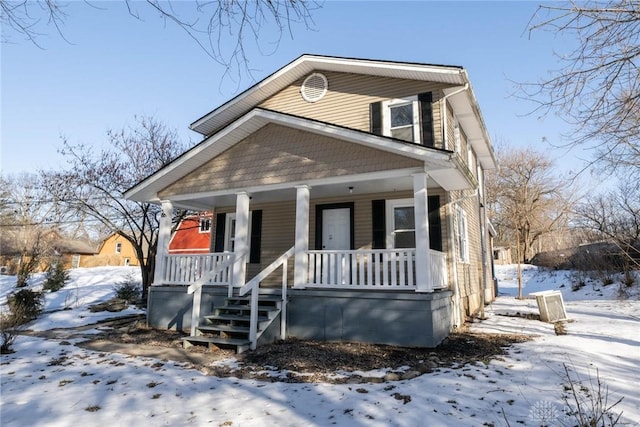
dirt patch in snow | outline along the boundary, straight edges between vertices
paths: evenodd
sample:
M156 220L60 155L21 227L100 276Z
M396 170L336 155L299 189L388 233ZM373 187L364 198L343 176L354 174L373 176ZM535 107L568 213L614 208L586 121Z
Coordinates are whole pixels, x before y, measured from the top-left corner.
M153 348L157 349L158 358L184 362L206 374L224 377L252 378L269 381L350 383L381 382L409 379L444 368L461 368L468 364L488 363L492 360L504 356L511 345L529 340L531 337L525 335L472 333L466 330L453 333L436 348L426 349L357 343L305 341L292 339L261 346L256 350L237 355L232 350L194 346L187 350L182 349L181 338L185 336L182 332L152 329L139 324L108 330L97 339L79 345L95 350L120 352L142 356L153 357ZM228 363L234 359L237 363Z

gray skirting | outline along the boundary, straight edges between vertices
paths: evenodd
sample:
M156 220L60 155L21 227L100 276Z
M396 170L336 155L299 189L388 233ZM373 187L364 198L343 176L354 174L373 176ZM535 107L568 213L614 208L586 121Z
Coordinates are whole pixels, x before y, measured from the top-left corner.
M299 289L288 289L289 302L287 306L287 336L303 339L330 341L350 341L418 347L435 347L450 333L452 322L451 291L438 291L431 293L424 293L388 291L366 291ZM191 321L192 296L186 293L186 286L155 286L150 289L148 305L148 321L152 327L167 329L189 330ZM213 306L224 304L227 293L227 287L204 287L202 297L201 315L213 313ZM279 331L269 331L268 336L278 337ZM272 328L280 328L280 322L273 322ZM267 289L268 293L280 293L277 289Z

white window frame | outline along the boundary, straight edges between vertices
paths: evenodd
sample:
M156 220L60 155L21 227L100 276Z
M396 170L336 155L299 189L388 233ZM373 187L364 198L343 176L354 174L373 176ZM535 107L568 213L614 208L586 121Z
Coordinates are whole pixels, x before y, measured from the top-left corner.
M397 230L395 226L395 220L394 209L398 207L409 207L414 208L414 216L415 214L415 206L413 198L408 198L404 199L394 199L386 200L385 206L386 212L385 211L386 223L386 249L395 249L395 242L394 235ZM413 230L415 234L415 223ZM400 231L409 231L409 229L405 230Z
M413 141L409 142L420 143L421 139L420 118L419 104L417 95L412 97L393 99L382 102L382 123L383 135L392 137L391 130L391 119L390 108L393 106L397 106L405 104L412 104L413 122Z
M211 218L205 217L201 217L199 220L199 233L210 233L211 227Z
M121 254L122 252L122 243L120 242L116 242L115 245L115 253L117 254Z
M459 121L456 116L455 118L454 116L454 151L458 153L462 152L461 151L461 133L460 128Z
M232 242L231 235L233 228L232 223L236 221L236 212L226 213L225 224L224 252L232 252ZM248 225L247 235L248 239L247 246L247 253L250 253L251 237L252 212L249 212ZM233 236L233 237L235 241L235 236Z
M457 241L458 247L457 256L459 261L465 263L469 263L469 249L468 226L467 214L461 206L457 204L456 209L456 227Z

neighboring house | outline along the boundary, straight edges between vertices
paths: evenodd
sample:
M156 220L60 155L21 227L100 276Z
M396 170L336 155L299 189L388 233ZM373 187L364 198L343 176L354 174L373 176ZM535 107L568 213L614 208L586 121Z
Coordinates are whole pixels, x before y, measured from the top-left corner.
M87 267L89 264L91 259L97 252L94 245L82 240L64 239L59 239L53 242L53 252L54 256L61 257L65 269L72 268Z
M495 265L501 265L512 264L511 248L504 246L494 246L493 251L493 257Z
M213 216L212 212L202 212L197 215L186 216L180 223L171 238L168 250L169 254L205 254L211 252L211 228L213 221Z
M35 269L36 272L44 271L48 269L50 264L56 260L61 259L65 269L82 267L86 267L88 262L95 255L96 250L93 244L85 240L77 239L68 239L63 237L56 231L46 231L41 233L36 237L32 236L27 245L20 245L19 240L15 235L3 236L0 248L0 271L4 274L15 274L21 262L25 262L30 259L30 255L33 250L33 245L39 245L39 262Z
M281 337L328 340L345 340L423 347L435 346L468 317L477 314L494 293L490 238L484 206L484 172L495 167L494 153L466 71L462 67L304 55L194 122L191 129L202 134L205 140L125 193L128 199L161 204L163 210L154 283L150 290L148 320L155 327L191 329L191 342L237 345L238 351ZM167 255L173 208L215 210L210 255Z
M97 253L87 264L88 267L103 266L139 266L139 262L136 256L135 250L132 244L127 239L116 233L113 233L103 240Z

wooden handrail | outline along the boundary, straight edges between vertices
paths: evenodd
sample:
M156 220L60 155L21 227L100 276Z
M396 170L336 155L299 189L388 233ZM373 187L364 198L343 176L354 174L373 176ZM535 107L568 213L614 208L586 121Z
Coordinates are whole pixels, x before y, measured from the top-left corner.
M255 349L257 344L257 326L259 294L259 288L260 282L266 278L278 268L283 265L283 278L282 283L283 289L282 293L281 322L281 336L286 336L286 304L286 295L288 260L294 253L294 247L292 247L284 253L243 286L239 290L239 295L244 296L251 291L250 308L250 327L249 336L251 349Z
M288 251L284 253L243 286L239 290L239 295L242 296L246 295L250 290L262 281L282 265L284 260L290 258L294 253L294 247L291 247Z
M215 266L211 271L206 273L197 281L188 287L187 292L189 294L194 294L193 299L192 314L190 335L195 336L196 331L199 321L202 290L203 285L208 282L211 278L216 276L220 272L232 265L235 259L234 254L230 254L229 258L223 262ZM232 271L230 271L229 277L232 281Z

